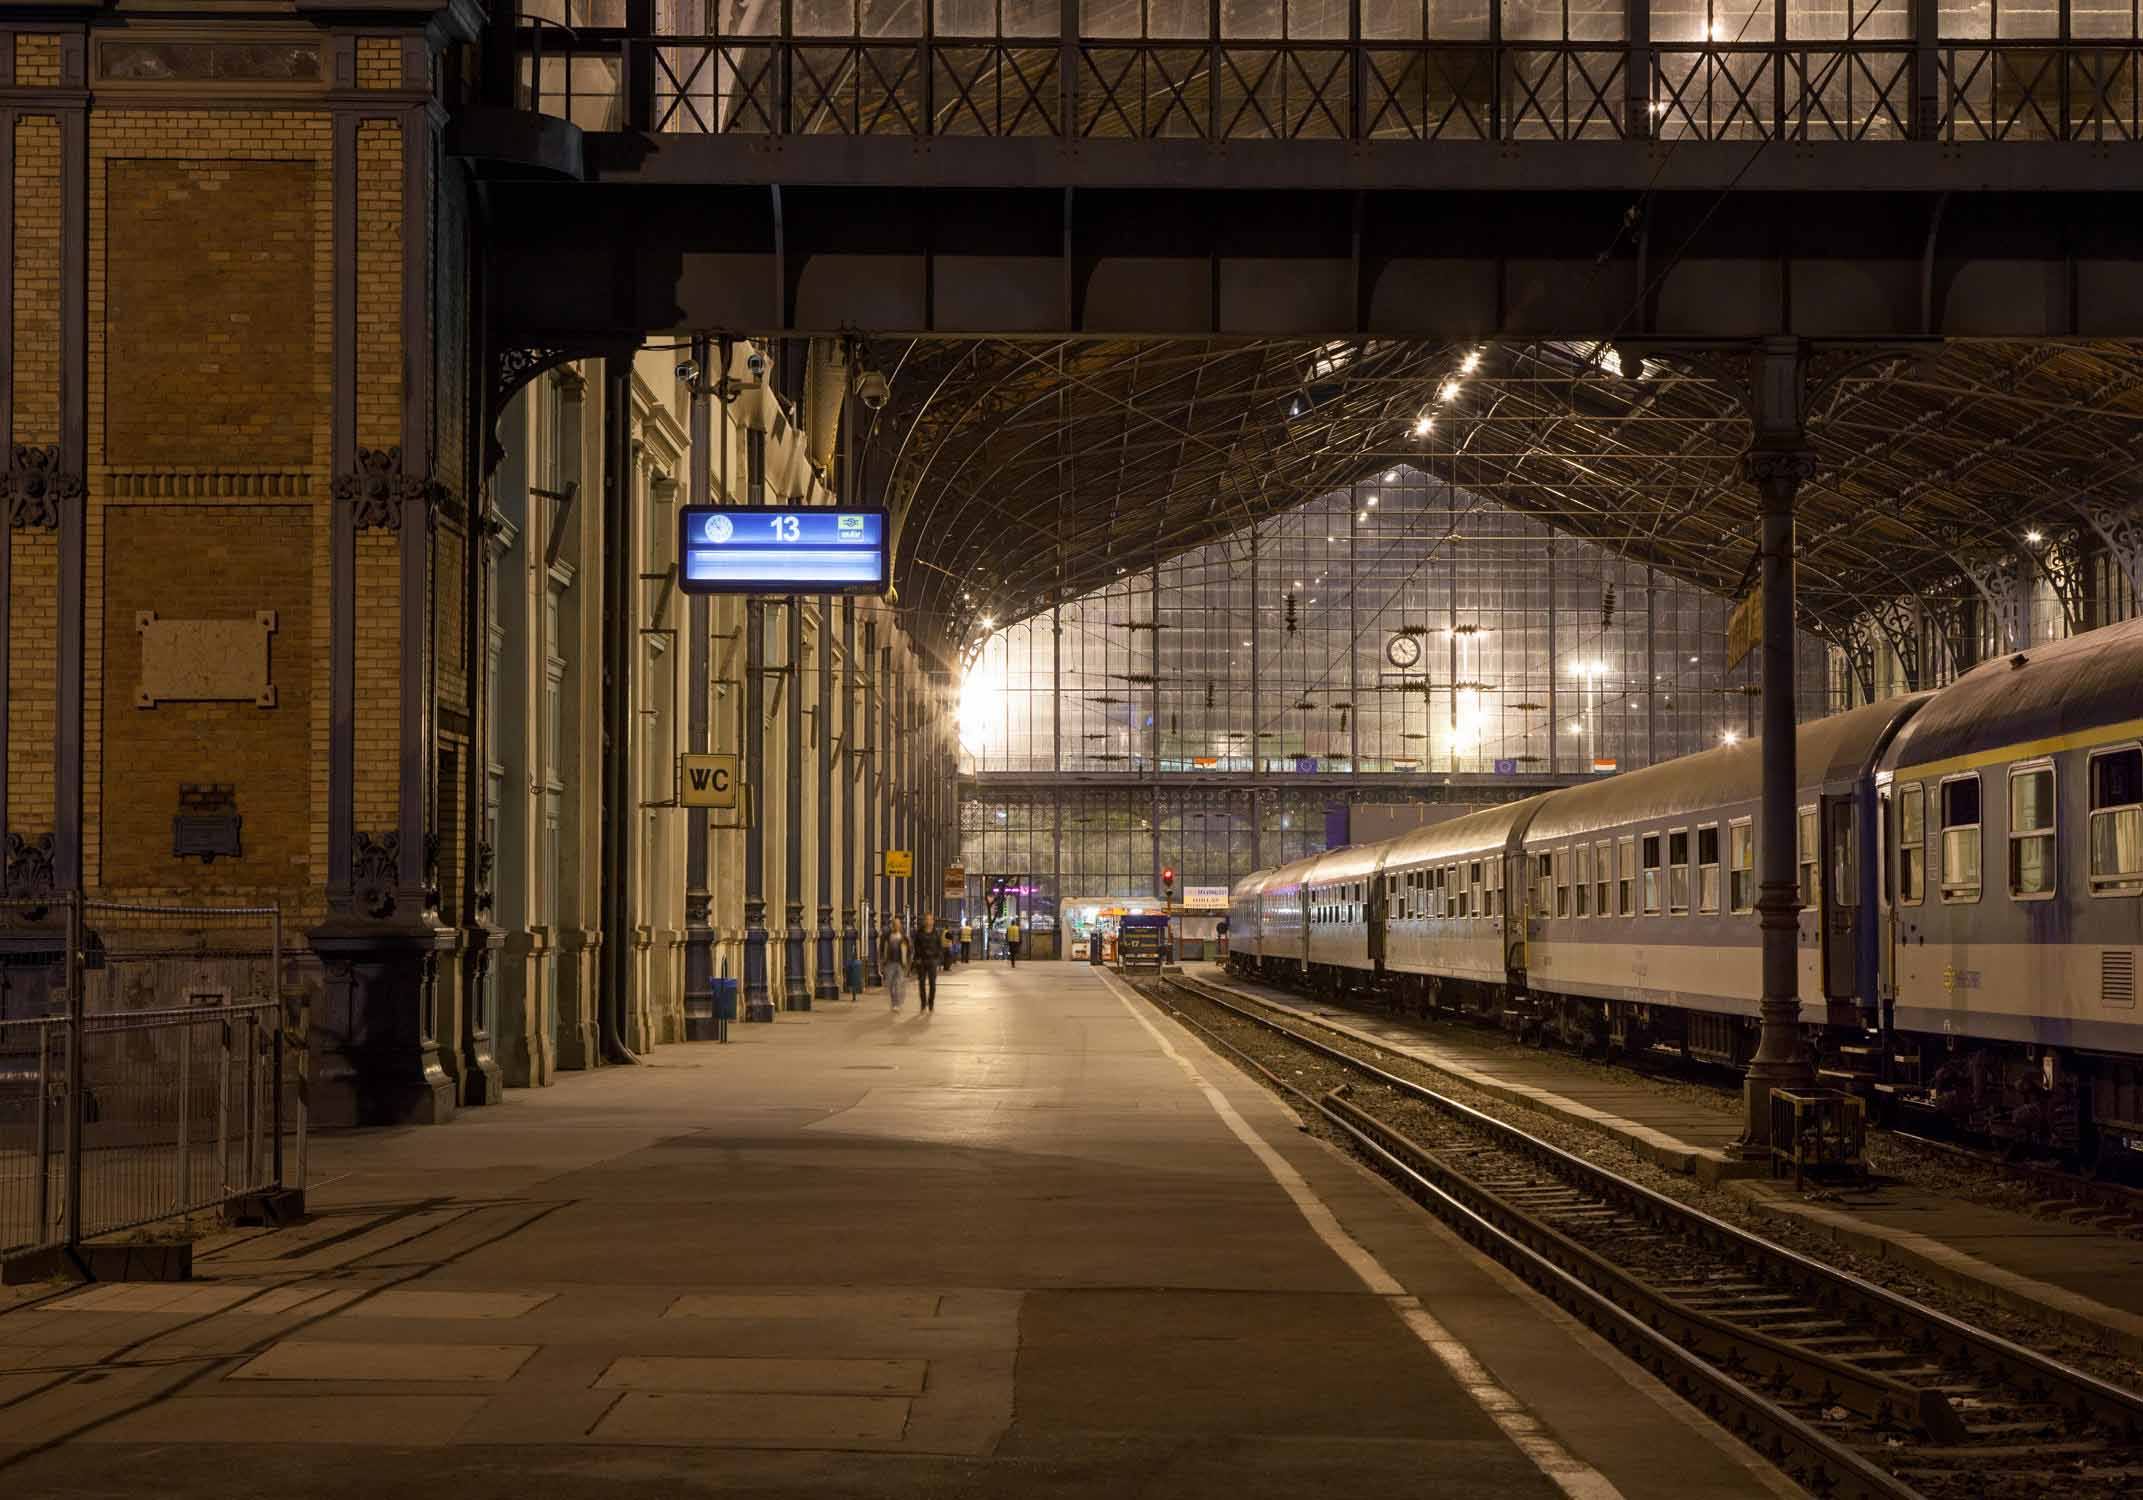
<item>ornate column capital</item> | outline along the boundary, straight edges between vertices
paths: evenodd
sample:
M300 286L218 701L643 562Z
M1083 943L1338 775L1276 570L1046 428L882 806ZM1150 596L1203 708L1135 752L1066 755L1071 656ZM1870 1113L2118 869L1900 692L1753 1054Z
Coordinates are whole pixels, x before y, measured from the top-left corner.
M1759 446L1744 452L1740 460L1744 478L1763 496L1768 506L1790 507L1799 488L1814 477L1817 469L1816 455L1812 449L1798 446Z

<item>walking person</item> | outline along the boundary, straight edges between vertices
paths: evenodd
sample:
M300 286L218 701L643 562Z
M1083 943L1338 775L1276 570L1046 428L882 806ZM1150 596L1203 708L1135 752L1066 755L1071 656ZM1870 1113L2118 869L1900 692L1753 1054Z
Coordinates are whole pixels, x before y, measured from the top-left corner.
M890 924L883 943L883 966L891 1011L897 1011L901 1008L906 976L911 960L910 944L897 916Z
M939 974L946 961L946 949L942 933L938 930L932 913L924 912L914 943L914 959L920 1013L933 1013Z
M972 945L973 939L972 923L964 917L959 932L960 961L964 963L971 963L973 959Z
M1005 940L1009 967L1015 968L1021 945L1022 937L1018 920L1015 916L1008 924L1005 930Z

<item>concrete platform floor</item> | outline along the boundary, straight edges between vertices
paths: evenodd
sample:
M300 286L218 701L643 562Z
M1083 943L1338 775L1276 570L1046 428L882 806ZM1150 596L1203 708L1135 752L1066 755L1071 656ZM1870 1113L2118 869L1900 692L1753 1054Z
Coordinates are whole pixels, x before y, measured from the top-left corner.
M1725 1153L1739 1131L1739 1117L1663 1091L1634 1075L1615 1077L1602 1070L1576 1071L1562 1054L1517 1052L1487 1036L1473 1043L1443 1027L1433 1037L1404 1019L1324 1004L1273 986L1243 981L1213 963L1188 966L1188 975L1380 1044L1524 1106L1589 1124L1660 1165L1718 1182L1764 1211L1797 1218L1866 1256L1897 1262L1943 1286L2087 1335L2134 1359L2143 1360L2143 1243L2096 1227L1961 1201L1953 1196L1896 1181L1828 1187L1816 1202L1758 1165L1730 1161Z
M891 1013L878 995L654 1054L645 1067L578 1075L437 1128L351 1132L315 1142L312 1221L280 1232L236 1232L202 1247L193 1284L74 1289L0 1311L0 1492L10 1496L647 1496L1534 1496L1739 1496L1796 1493L1720 1433L1351 1161L1304 1134L1277 1101L1150 1007L1084 966L967 967L943 982L937 1014Z

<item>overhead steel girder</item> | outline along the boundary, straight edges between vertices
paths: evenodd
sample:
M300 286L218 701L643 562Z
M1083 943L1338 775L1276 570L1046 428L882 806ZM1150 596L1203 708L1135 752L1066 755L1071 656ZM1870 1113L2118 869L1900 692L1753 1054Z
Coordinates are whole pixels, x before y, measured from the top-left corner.
M782 173L779 187L625 172L588 184L496 182L492 248L513 339L529 344L656 330L837 335L852 331L1050 336L1714 339L1792 332L1823 339L2143 337L2143 194L2120 192L2102 154L2074 174L2069 148L2006 149L2002 185L1950 198L1938 217L1941 153L1906 147L1810 149L1805 172L1771 172L1774 187L1693 185L1680 149L1660 167L1641 237L1623 233L1628 209L1649 190L1650 171L1573 173L1563 154L1591 155L1578 143L1543 152L1483 149L1469 181L1405 188L1288 187L1251 152L1227 175L1160 176L1164 143L1144 143L1156 187L940 186L931 153L842 142L848 186L798 186L805 141L722 155ZM681 143L644 142L656 162Z

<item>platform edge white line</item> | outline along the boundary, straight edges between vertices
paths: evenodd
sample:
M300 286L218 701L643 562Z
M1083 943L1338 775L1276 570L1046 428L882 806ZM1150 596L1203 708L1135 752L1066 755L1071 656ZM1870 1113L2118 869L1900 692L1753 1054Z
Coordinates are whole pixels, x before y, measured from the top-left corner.
M1349 1234L1297 1170L1248 1123L1227 1099L1143 1012L1120 980L1103 970L1103 982L1194 1085L1232 1133L1256 1157L1325 1244L1371 1292L1388 1300L1402 1323L1441 1362L1469 1397L1532 1463L1571 1500L1624 1500L1622 1494L1604 1474L1564 1448L1518 1398L1497 1384L1476 1358L1363 1246Z

